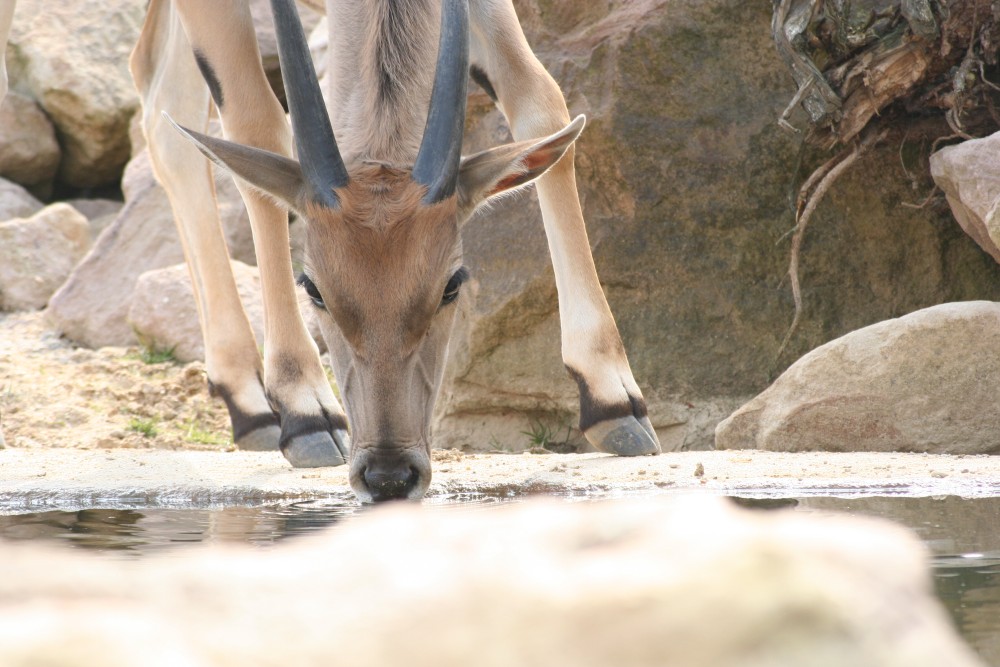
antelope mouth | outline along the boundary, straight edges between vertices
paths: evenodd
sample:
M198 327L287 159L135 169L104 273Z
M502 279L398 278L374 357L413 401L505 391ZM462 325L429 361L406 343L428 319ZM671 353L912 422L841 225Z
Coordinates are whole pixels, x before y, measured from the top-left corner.
M419 500L424 496L430 484L431 472L429 449L425 442L411 445L388 445L384 444L364 446L353 445L349 478L352 489L362 503L378 503L393 500Z

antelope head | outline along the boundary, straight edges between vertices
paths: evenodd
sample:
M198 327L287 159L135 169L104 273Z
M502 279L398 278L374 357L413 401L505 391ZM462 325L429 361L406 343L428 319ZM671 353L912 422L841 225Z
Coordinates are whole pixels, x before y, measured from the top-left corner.
M306 270L300 280L320 315L321 328L332 357L351 431L350 482L361 501L422 497L430 482L430 428L434 403L442 378L456 307L467 272L462 263L461 226L485 200L526 185L555 164L578 136L585 122L582 115L556 134L540 140L511 144L461 158L468 72L468 11L465 0L445 0L434 83L424 134L412 168L369 162L346 165L340 156L293 1L271 0L298 161L177 127L214 163L307 221Z

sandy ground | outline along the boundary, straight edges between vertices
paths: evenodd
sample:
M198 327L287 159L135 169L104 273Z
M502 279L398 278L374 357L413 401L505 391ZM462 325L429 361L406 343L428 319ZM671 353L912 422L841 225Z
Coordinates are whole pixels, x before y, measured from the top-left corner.
M76 348L47 331L41 313L0 315L0 419L7 446L0 450L0 513L45 507L229 504L290 498L351 497L346 468L293 470L279 454L239 452L232 447L224 405L208 396L201 364L147 363L138 349L108 348L96 351ZM812 495L951 495L979 497L1000 495L1000 466L996 457L881 454L730 452L685 452L638 459L621 459L598 454L467 454L454 450L434 451L434 480L429 494L485 493L491 495L561 493L609 496L649 493L697 492L772 497Z
M147 363L140 348L104 348L100 350L77 348L47 329L42 312L0 314L0 428L8 447L33 449L55 447L82 449L102 448L216 450L233 449L228 418L223 402L209 398L202 364Z

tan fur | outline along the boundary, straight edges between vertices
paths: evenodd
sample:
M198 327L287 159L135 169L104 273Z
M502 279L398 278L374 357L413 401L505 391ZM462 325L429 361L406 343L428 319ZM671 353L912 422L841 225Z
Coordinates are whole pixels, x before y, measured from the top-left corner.
M444 285L454 269L453 263L460 252L455 198L450 199L433 206L421 205L424 188L412 182L409 172L380 165L367 165L352 174L351 183L339 192L341 209L333 210L314 207L310 211L308 268L332 310L332 314L351 343L361 350L371 350L371 336L398 345L404 353L412 349L438 307Z

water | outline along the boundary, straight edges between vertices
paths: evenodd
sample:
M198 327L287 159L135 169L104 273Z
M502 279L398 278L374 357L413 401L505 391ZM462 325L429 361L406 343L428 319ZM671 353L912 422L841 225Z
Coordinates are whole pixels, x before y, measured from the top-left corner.
M965 499L949 496L933 498L877 497L843 499L828 497L776 499L733 499L741 505L760 509L793 508L797 511L835 511L886 518L903 524L915 531L931 551L935 590L964 636L989 665L1000 666L1000 498ZM53 541L124 557L136 557L173 550L195 543L239 542L263 547L337 524L366 510L350 499L308 501L250 507L228 507L204 509L88 509L76 511L56 511L0 516L0 539ZM517 502L518 498L487 496L480 494L452 494L426 499L424 504L447 511L482 511L503 502Z

